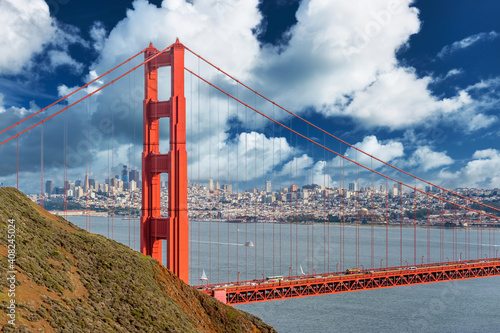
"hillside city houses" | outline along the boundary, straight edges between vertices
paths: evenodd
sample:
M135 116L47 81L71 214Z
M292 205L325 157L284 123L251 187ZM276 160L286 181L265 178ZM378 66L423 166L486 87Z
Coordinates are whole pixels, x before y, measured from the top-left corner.
M262 188L252 188L238 191L230 184L220 184L211 179L206 184L188 183L188 214L190 219L204 220L215 219L233 222L290 222L294 223L335 222L370 224L410 224L460 226L494 224L494 220L450 203L480 211L484 208L468 201L470 199L488 204L500 202L500 192L498 188L489 190L460 188L453 191L464 197L463 199L438 189L428 186L421 190L426 193L415 192L411 189L404 189L397 183L387 189L385 185L358 188L358 184L354 182L348 183L347 188L327 187L318 185L290 186L273 190L272 181L267 181ZM140 215L141 203L141 184L138 171L124 168L121 175L101 182L87 177L82 180L66 181L64 186L55 187L51 180L47 180L45 185L44 204L55 203L47 209L60 210L69 207L73 210L100 212L107 214L131 214ZM167 216L168 195L166 182L162 182L162 215ZM41 195L35 194L30 196L33 201L40 202ZM436 199L446 199L449 203Z

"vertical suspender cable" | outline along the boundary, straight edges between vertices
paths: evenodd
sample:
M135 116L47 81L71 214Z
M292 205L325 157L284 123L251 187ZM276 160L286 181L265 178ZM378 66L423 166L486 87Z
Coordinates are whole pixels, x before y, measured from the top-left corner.
M271 173L272 171L271 178L271 202L273 210L272 217L273 217L272 224L272 239L273 237L272 254L273 259L272 268L272 273L275 277L275 226L276 222L275 207L275 201L274 194L272 186L274 185L274 177L275 155L275 124L273 121L272 126L272 135L270 135L272 142L272 160ZM274 111L274 104L272 107L273 119L275 118ZM266 203L267 201L267 187L266 185Z
M209 203L209 280L212 281L212 214L214 205L213 204L214 199L213 197L213 193L212 189L209 189L209 197L208 195ZM212 127L212 90L210 86L208 86L209 94L208 108L209 118L208 123L211 129ZM209 179L212 179L212 137L210 132L209 137L209 152L208 150L209 158ZM212 188L215 190L215 186ZM211 183L213 184L213 179Z
M404 216L403 207L403 188L399 183L398 185L400 200L400 266L403 266L403 236L402 232L403 226L403 214ZM401 184L402 182L402 173L401 175Z
M19 137L20 136L16 137L17 144L16 149L16 169L16 188L19 189Z
M266 260L265 253L265 230L267 211L266 213L264 205L265 203L265 196L263 201L262 199L262 208L261 212L263 213L262 220L262 240L263 250L262 248L263 254L262 260L263 266L263 274L265 274L265 264ZM264 166L265 148L264 150L265 142L265 135L262 135L262 175L264 188L265 190L265 179ZM257 205L254 206L257 207Z
M416 249L416 243L417 239L416 232L416 226L417 216L416 211L417 203L416 201L417 191L414 191L414 218L413 227L414 235L414 265L416 265L416 256L417 258ZM417 187L416 178L415 180L415 188Z
M197 251L198 249L197 257L198 261L197 270L197 278L201 277L200 272L201 259L200 258L200 244L201 214L201 194L199 190L198 199L198 234ZM198 120L198 138L197 142L198 146L198 184L201 185L201 173L200 166L201 162L200 141L200 121ZM201 87L200 80L196 80L198 81L197 94L197 99L198 119L201 119L200 102L200 91ZM200 60L198 57L198 74L201 75L200 68Z
M372 270L374 267L374 194L375 190L374 183L374 175L375 174L371 173L371 189L370 193L371 193L370 197L371 201L371 210L370 214L371 218L371 261L370 266ZM371 169L373 169L373 158L370 159Z
M386 204L385 221L386 227L386 238L385 242L386 248L386 257L385 255L386 267L387 267L389 263L388 254L388 226L389 222L388 213L388 196L389 198L388 191L388 180L386 177L386 186L385 190Z
M217 282L220 283L220 228L221 210L220 199L221 201L220 194L221 192L219 188L217 199L217 256ZM220 138L219 122L220 104L220 98L216 96L217 100L217 158L217 180L219 184L223 182L220 178L220 149L221 145ZM219 81L220 75L217 75L217 82L220 87L220 83ZM221 74L218 71L217 74ZM219 94L215 95L218 96Z
M229 244L230 240L229 236L230 234L229 219L229 212L228 210L227 217L227 269L227 281L231 281L229 280L230 272L229 274L230 260L230 249ZM227 183L229 184L231 179L230 176L230 148L228 143L227 150ZM227 98L227 119L229 119L230 113L230 101L228 96ZM228 128L229 132L230 128ZM236 156L237 160L238 156ZM238 170L235 171L238 172ZM232 192L231 195L232 197Z

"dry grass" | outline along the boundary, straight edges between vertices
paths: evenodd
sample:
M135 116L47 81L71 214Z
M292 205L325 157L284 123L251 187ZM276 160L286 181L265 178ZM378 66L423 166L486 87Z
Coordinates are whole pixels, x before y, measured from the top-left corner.
M59 217L53 216L31 201L20 192L12 188L0 188L0 235L6 235L7 220L12 218L16 220L18 280L16 300L17 304L17 331L104 332L275 332L272 328L253 316L225 305L201 293L185 284L156 261L104 237L88 233ZM8 299L6 293L7 282L2 278L0 296L1 309L5 312ZM6 236L0 238L0 253L6 254ZM5 326L8 318L4 314L0 318L0 325ZM1 267L7 267L7 261L3 254ZM8 324L3 331L15 331Z

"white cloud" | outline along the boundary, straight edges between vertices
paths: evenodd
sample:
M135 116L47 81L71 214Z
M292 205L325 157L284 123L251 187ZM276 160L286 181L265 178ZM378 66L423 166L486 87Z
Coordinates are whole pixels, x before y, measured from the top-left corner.
M59 23L50 16L49 8L46 2L42 0L2 0L0 4L0 73L11 74L18 74L35 66L39 69L50 71L59 66L68 65L78 73L82 71L83 65L72 58L69 54L68 45L79 44L85 47L89 47L88 43L80 37L78 29L73 26ZM37 64L33 63L33 56L44 54L47 52L47 61L38 59Z
M44 0L4 0L0 2L0 73L16 74L26 65L34 54L42 51L44 45L48 43L53 37L57 29L49 13L49 8Z
M459 41L454 42L450 45L445 46L437 55L440 58L444 58L444 57L463 49L467 48L479 42L484 41L490 41L500 37L500 34L495 31L488 32L490 33L483 32L473 35L467 37Z
M451 77L460 75L464 73L465 72L461 69L451 69L446 75L444 79L446 79Z
M384 143L378 140L376 136L366 136L362 141L355 144L354 147L385 162L394 164L398 159L404 157L404 148L401 142L390 140ZM352 148L348 148L343 155L353 161L372 169L376 170L385 165L373 159L367 155ZM363 171L364 169L357 167L354 163L344 160L342 163L344 170L344 174L353 173L357 170ZM335 167L339 166L341 157L334 157L329 165Z
M479 150L474 153L470 162L468 162L466 166L456 172L451 172L445 169L440 172L438 176L454 186L465 187L490 188L496 188L500 187L500 173L497 172L500 170L500 151L495 149L486 149L484 150Z
M70 56L67 52L56 50L50 50L48 53L51 68L55 68L61 66L68 66L77 73L81 73L84 67L82 63L78 62Z
M192 143L187 147L190 152L188 171L188 175L193 177L192 181L199 181L203 182L210 178L230 183L252 181L275 172L275 168L281 165L284 161L288 160L292 157L293 151L285 138L268 138L263 134L255 132L240 133L233 141L227 141L227 135L214 135L206 140L194 144ZM283 169L282 174L286 171Z
M95 22L94 23L90 29L90 36L93 42L93 46L95 50L99 52L103 49L104 45L104 42L107 35L107 33L103 23L99 21Z
M115 64L129 57L133 51L138 51L146 47L151 41L159 50L164 48L175 41L176 37L184 44L208 59L214 61L228 71L240 77L245 77L245 74L252 65L259 51L259 45L252 31L259 23L261 19L261 15L257 8L259 0L214 0L189 2L182 0L164 1L160 9L144 0L136 0L133 4L133 10L127 10L127 17L120 22L113 28L105 42L100 61L95 64L95 68L99 73L107 70Z
M448 156L445 152L436 152L432 150L429 146L424 146L416 149L409 160L409 165L414 166L418 166L424 171L426 171L443 166L449 165L453 163L453 159Z
M294 183L296 177L303 177L307 174L307 170L312 167L314 162L312 158L306 154L296 157L284 164L281 169L280 176L285 177L290 177L292 183Z
M332 114L336 104L345 102L345 96L364 89L376 80L378 73L390 70L398 63L395 56L396 51L405 45L411 35L417 33L419 29L418 11L409 5L411 1L368 1L358 0L346 2L338 1L309 0L302 1L296 15L298 22L289 32L290 40L286 47L266 46L261 54L255 74L268 88L280 103L298 110L307 106L314 106L328 114Z

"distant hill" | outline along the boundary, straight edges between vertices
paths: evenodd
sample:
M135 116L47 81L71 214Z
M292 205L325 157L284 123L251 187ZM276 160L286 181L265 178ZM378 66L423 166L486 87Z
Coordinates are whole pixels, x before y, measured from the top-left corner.
M121 244L98 235L91 234L60 217L52 215L34 203L16 189L1 187L0 192L0 269L2 273L0 297L0 325L6 333L14 331L13 327L7 324L8 283L3 272L8 271L7 252L7 224L9 219L15 219L16 231L17 280L16 291L16 331L27 332L181 332L275 332L275 330L254 316L225 305L187 285L153 259L136 252Z

